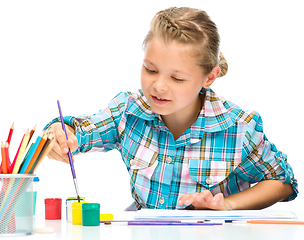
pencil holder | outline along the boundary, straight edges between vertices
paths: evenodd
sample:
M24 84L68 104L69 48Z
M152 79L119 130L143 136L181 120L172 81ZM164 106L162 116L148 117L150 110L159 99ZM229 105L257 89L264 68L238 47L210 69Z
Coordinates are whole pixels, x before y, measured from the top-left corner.
M32 233L33 229L33 188L32 186L33 182L34 174L0 174L0 190L1 188L0 197L0 237L5 236L17 236L28 235Z

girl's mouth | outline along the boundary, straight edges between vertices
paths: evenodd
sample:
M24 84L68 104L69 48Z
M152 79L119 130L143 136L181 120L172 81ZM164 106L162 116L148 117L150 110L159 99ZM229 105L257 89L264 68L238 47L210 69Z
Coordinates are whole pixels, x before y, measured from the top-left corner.
M155 103L159 105L162 105L167 103L171 101L172 100L168 100L166 99L160 98L156 96L151 95L152 99L154 102Z

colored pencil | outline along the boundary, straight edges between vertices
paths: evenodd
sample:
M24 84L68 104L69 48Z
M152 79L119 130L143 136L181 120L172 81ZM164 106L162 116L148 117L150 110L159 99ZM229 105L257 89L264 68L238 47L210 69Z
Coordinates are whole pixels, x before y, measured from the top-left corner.
M5 148L3 142L1 142L1 148L2 164L2 170L3 174L7 174L7 163L6 159Z
M51 150L53 146L55 141L54 142L54 137L51 133L51 135L49 135L50 141L48 138L48 143L44 144L48 146L45 146L45 148L43 148L39 156L30 172L30 173L34 173L37 169L39 165L40 165L42 161L45 157Z
M108 224L115 223L124 223L128 225L145 225L143 226L150 225L165 225L184 226L182 225L187 226L191 225L196 226L207 226L222 225L222 223L217 223L207 222L209 223L201 222L191 222L173 221L163 221L159 220L143 221L130 220L132 221L124 220L112 220L110 221L100 221L100 223Z
M21 147L25 134L24 134L19 146L13 161L11 165L12 170L13 169L16 162L17 157L19 153Z
M73 162L72 155L70 150L68 147L68 154L70 165L71 170L73 177L74 184L78 200L78 202L80 202L79 191L77 181L76 175ZM57 100L58 109L59 111L60 117L62 128L65 134L66 138L67 141L68 139L68 137L66 131L64 122L63 117L59 100Z
M247 221L247 223L254 224L277 224L294 225L304 225L304 221L290 221L274 220L251 220Z
M38 137L37 137L36 141L33 146L29 152L29 153L23 165L20 169L19 172L20 174L24 174L30 162L33 157L38 146L42 138L43 134L43 133L42 131Z
M5 144L5 151L7 166L7 171L8 173L12 173L10 160L9 155L9 145L7 141Z
M22 141L22 143L19 151L18 154L13 170L12 174L17 174L19 170L22 157L24 153L26 147L28 143L29 137L29 130L27 130Z
M30 146L28 144L26 151L26 152L23 156L23 160L21 162L19 170L20 169L21 169L25 162L34 144L35 143L31 143Z
M9 145L10 144L12 136L14 129L14 122L11 126L8 137L6 143L7 141Z
M27 146L29 144L32 138L33 134L34 134L36 129L36 124L30 132L29 140Z
M51 134L47 136L47 139L38 157L34 163L29 173L33 173L33 172L37 165L39 165L41 160L47 155L44 155L44 153L47 149L49 145L54 138L52 134Z
M38 157L41 152L42 149L45 144L47 139L47 136L44 131L43 136L33 156L28 165L28 166L25 171L25 174L28 174L36 161Z

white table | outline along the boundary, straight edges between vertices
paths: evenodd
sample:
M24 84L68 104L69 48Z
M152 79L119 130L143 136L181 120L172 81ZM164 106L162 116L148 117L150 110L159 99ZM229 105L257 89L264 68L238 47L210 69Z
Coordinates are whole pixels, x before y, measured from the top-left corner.
M75 240L86 239L91 240L108 239L141 240L168 240L172 239L177 240L196 240L200 239L209 240L263 240L272 240L304 240L304 225L268 225L246 224L225 224L218 226L130 226L114 224L110 225L101 225L98 227L85 227L78 225L74 225L65 221L65 214L63 214L63 220L45 220L43 214L35 217L36 227L52 227L55 229L55 233L51 234L37 234L20 237L6 237L0 239L21 239L25 240L38 239L42 240L47 239L64 239ZM114 215L120 218L130 219L133 213L127 212ZM304 220L304 212L297 213L300 220Z

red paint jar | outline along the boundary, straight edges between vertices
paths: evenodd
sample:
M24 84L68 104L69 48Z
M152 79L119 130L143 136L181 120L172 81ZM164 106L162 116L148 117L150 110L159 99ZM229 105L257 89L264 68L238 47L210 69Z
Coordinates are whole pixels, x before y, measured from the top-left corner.
M58 198L49 198L44 200L45 202L45 219L50 220L56 220L61 219L61 211L62 199Z

